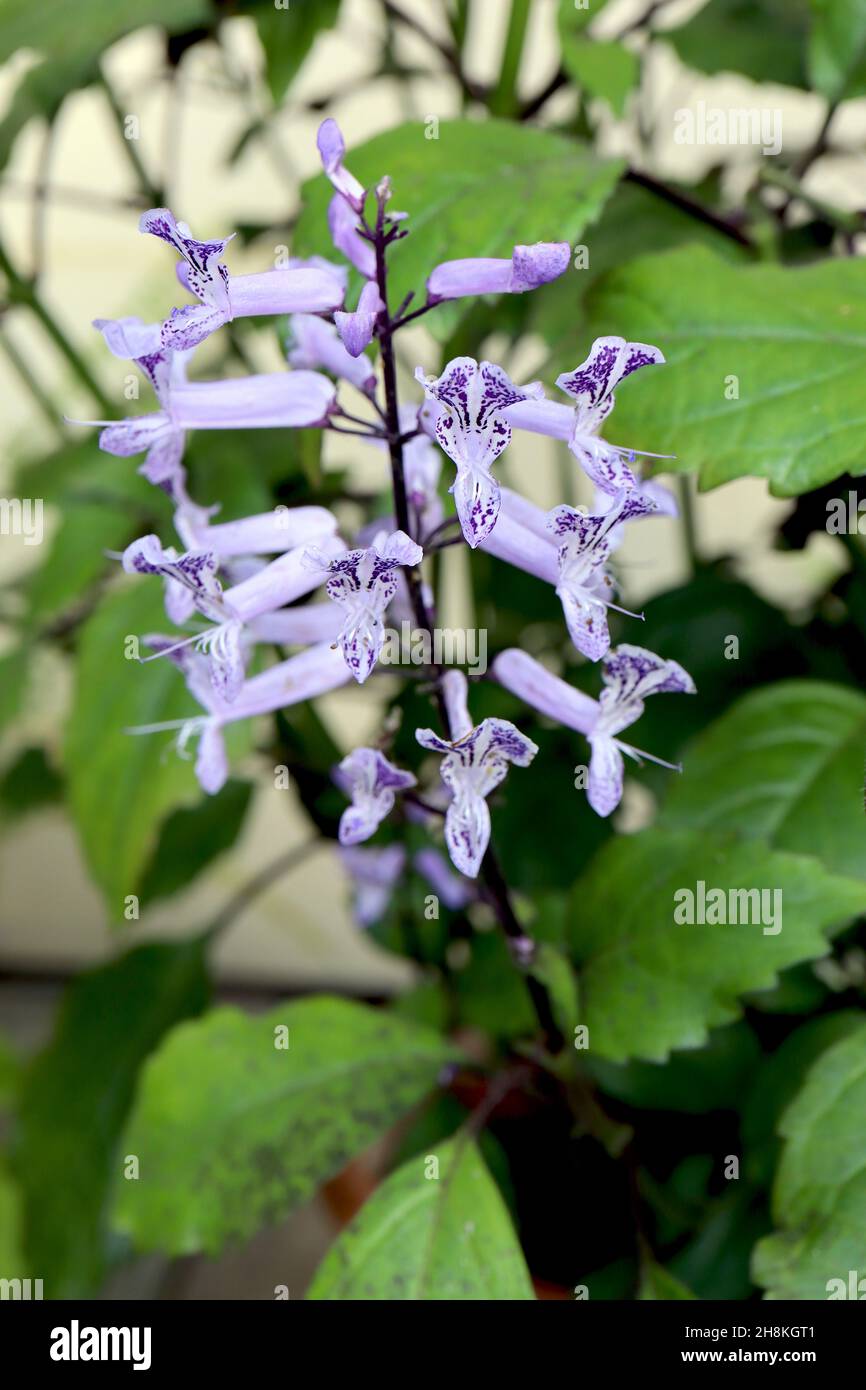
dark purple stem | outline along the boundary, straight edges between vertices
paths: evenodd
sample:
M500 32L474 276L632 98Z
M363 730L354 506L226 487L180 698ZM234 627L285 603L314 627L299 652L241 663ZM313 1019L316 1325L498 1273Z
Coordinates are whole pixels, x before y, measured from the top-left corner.
M387 220L385 191L377 191L377 215L375 229L364 228L375 250L377 284L383 307L377 322L377 334L381 351L385 397L384 423L389 448L396 523L408 535L412 534L404 471L403 448L404 436L401 432L393 336L396 327L421 313L398 320L393 320L389 314L386 253L389 245L401 234ZM506 882L491 841L484 858L481 869L484 893L507 939L513 959L521 969L541 1027L550 1046L558 1051L563 1041L546 987L531 971L536 952L535 944L517 919ZM406 566L405 571L417 628L432 634L432 624L424 601L421 575L418 566ZM433 667L436 699L442 725L448 740L453 740L453 731L441 687L441 670Z

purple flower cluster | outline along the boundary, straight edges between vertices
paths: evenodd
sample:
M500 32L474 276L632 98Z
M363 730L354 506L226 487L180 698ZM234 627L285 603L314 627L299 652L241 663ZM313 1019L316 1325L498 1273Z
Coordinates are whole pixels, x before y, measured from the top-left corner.
M364 280L354 308L347 307L348 266L317 257L251 275L232 275L224 259L229 238L201 242L165 208L144 214L140 229L168 243L178 253L177 279L195 302L173 308L161 323L96 320L111 353L135 362L153 388L159 409L130 419L101 423L100 447L121 457L145 453L141 472L172 499L180 551L147 534L129 545L122 559L127 572L161 576L174 635L147 636L148 660L166 656L179 667L201 711L176 725L180 752L197 738L196 772L205 791L216 793L228 776L223 727L370 678L382 652L386 619L407 613L428 628L433 601L419 568L444 522L438 483L443 453L456 468L451 491L464 540L554 586L573 646L590 662L601 662L603 689L597 701L581 693L518 648L502 652L492 664L491 676L534 710L586 736L591 752L587 799L601 817L611 814L623 794L623 755L648 758L618 736L640 716L647 694L695 689L683 668L631 644L611 649L607 613L617 606L608 561L626 525L658 513L676 514L672 497L639 475L636 452L611 445L599 433L614 406L614 391L632 372L664 361L658 348L616 337L598 338L583 364L556 379L571 404L548 400L540 383L517 387L497 364L458 356L435 377L416 369L426 400L399 405L391 341L403 323L447 300L478 294L525 293L563 274L571 257L564 242L515 247L510 258L455 259L437 266L427 279L425 304L411 315L388 308L387 250L405 234L406 214L389 211L390 182L366 190L345 166L345 144L335 122L326 119L317 136L323 167L334 188L327 218L334 246ZM318 505L287 508L223 523L191 499L182 457L188 430L283 427L345 430L345 420L362 426L351 431L390 453L395 517L347 543L332 512ZM446 848L462 879L456 879L432 847L416 855L416 868L454 906L469 901L491 838L488 798L514 765L525 769L539 750L511 722L495 717L472 723L463 673L433 671L444 731L417 729L417 743L439 757ZM380 748L364 747L343 758L334 778L350 800L338 828L345 864L356 880L360 916L374 921L406 864L403 848L360 849L394 808L397 794L409 793L404 810L429 823L431 802L414 801L415 776L394 766ZM592 513L563 505L548 513L499 483L492 470L517 429L563 439L596 490ZM186 381L187 360L204 339L239 316L289 315L287 371L214 381ZM362 392L377 416L370 424L347 413L337 395L342 381ZM283 661L249 674L257 643L298 648ZM380 369L365 350L378 340ZM375 201L375 222L364 216L369 201ZM323 584L325 598L303 602Z

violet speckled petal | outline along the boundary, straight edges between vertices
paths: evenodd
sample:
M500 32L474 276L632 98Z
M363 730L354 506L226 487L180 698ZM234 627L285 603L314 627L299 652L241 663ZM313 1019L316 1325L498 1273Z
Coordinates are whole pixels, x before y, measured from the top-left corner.
M665 362L660 349L646 344L629 342L618 336L607 336L595 340L585 361L571 373L563 373L557 379L557 386L574 398L578 412L588 427L600 424L613 405L612 394L618 383L640 367Z
M369 838L393 808L396 792L415 785L417 781L412 774L402 771L389 762L379 750L360 747L343 759L338 768L338 780L353 802L341 815L338 835L341 845L354 845Z
M445 832L446 842L452 862L467 877L477 876L490 837L490 818L485 799L505 778L509 765L527 766L538 752L537 746L517 729L510 721L489 718L451 743L441 740L430 730L416 730L416 739L422 746L444 754L440 771L441 778L453 795L446 816Z
M185 443L185 433L181 430L171 429L160 432L148 450L144 463L139 467L138 472L151 483L158 487L176 502L181 502L185 495L186 472L182 465Z
M587 789L587 798L592 809L601 817L606 818L616 809L622 799L624 776L624 760L613 738L597 736L589 738L591 756Z
M124 570L131 574L158 574L186 588L191 593L197 610L218 623L225 622L226 614L221 585L216 577L218 565L217 558L211 551L193 551L180 556L172 549L163 549L156 535L148 534L134 541L123 551L122 562Z
M206 304L199 304L172 309L171 313L161 326L161 340L164 347L179 351L188 351L195 347L230 320L231 316L228 307L216 307Z
M143 214L139 224L140 231L154 235L170 244L186 262L188 267L187 282L191 291L204 303L228 310L228 272L222 261L223 252L234 234L226 238L203 242L193 238L186 223L176 221L171 211L165 208L154 208Z
M338 638L348 669L360 684L368 678L378 660L384 640L384 613L396 594L399 566L418 564L423 555L422 549L400 530L389 536L382 534L367 549L355 549L332 559L319 548L311 547L303 553L302 564L315 575L327 572L326 593L342 610L345 618Z
M117 320L105 319L95 319L92 325L101 332L107 345L115 357L128 360L135 360L160 352L161 342L160 323L145 324L138 316L128 316Z
M149 450L171 433L173 429L171 420L165 412L160 411L118 421L103 428L99 437L99 448L115 456L127 457Z
M599 726L605 733L616 734L640 717L644 699L651 694L664 693L695 693L695 685L690 676L678 662L664 659L646 649L627 644L621 644L605 658L602 672L605 688L600 698L602 712Z
M419 367L415 374L429 396L438 402L440 408L435 427L436 440L457 467L457 477L451 489L465 539L473 549L489 535L496 523L500 506L499 483L492 477L491 467L510 441L511 431L503 412L518 401L540 395L542 389L538 382L524 388L516 387L501 368L489 362L464 357L453 359L438 378L426 377Z

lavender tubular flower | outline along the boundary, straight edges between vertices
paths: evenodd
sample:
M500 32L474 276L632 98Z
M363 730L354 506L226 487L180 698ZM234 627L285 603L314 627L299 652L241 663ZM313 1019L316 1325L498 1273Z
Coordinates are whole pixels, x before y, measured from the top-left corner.
M444 857L433 846L417 851L413 858L413 866L426 880L436 895L450 911L460 911L473 901L475 894L473 887L462 879L450 869Z
M338 639L349 671L358 683L363 683L369 676L378 660L384 640L384 613L396 593L399 566L419 564L424 555L421 548L399 529L390 535L381 533L368 548L350 551L335 560L317 548L306 551L306 562L313 573L327 577L326 590L328 597L343 611L344 619Z
M402 845L392 844L380 849L374 848L341 847L338 851L340 859L350 877L353 889L353 911L358 925L365 928L372 926L382 918L388 907L395 887L405 867L406 853Z
M325 642L336 643L342 622L339 611L330 602L321 602L279 609L253 619L248 626L255 640L283 646L304 645Z
M491 823L486 798L504 780L510 763L525 767L531 762L539 749L509 721L489 717L473 729L466 707L466 682L461 672L450 671L451 691L446 693L453 741L442 739L431 729L416 729L416 739L424 748L444 754L439 775L453 795L446 814L445 837L450 857L456 868L471 879L477 876L490 839Z
M544 512L506 488L501 488L501 510L495 527L480 545L480 549L554 586L558 584L559 572L556 547L548 529L538 530L538 521L530 528L529 517L535 512L542 528L547 528L547 519Z
M185 500L186 473L182 466L185 443L185 430L171 413L173 393L187 385L185 366L188 355L162 346L158 324L144 324L138 317L127 317L119 320L94 319L94 326L101 331L108 347L116 357L132 360L150 383L162 409L158 412L117 422L84 421L76 423L105 425L99 438L100 449L124 458L146 451L146 459L138 472L177 501Z
M309 371L294 371L207 382L194 382L173 391L171 397L171 416L184 429L208 429L316 427L324 424L335 405L335 386L331 380L320 373Z
M373 281L369 281L362 290L357 309L351 313L343 312L335 312L335 322L340 338L351 358L358 358L373 339L377 317L384 307L377 285Z
M139 225L142 232L157 236L175 249L186 264L182 282L200 300L200 304L173 310L161 329L163 344L183 349L194 347L219 327L237 317L305 312L331 312L342 304L344 288L338 275L321 266L301 269L276 269L249 275L231 276L221 258L231 237L207 242L196 241L185 223L178 223L168 208L154 208L143 214Z
M366 192L360 183L343 164L343 158L345 154L345 142L336 120L329 118L321 123L317 135L317 144L324 170L336 192L347 203L354 213L359 214L363 211Z
M179 354L167 349L150 359L135 359L152 378L162 409L158 412L116 421L81 421L76 423L104 426L99 437L99 448L122 458L146 451L148 456L139 471L183 506L188 505L182 461L186 432L191 429L309 427L322 424L336 405L335 384L319 373L305 371L187 384Z
M548 525L560 542L557 555L559 573L556 591L561 600L570 636L577 649L593 661L600 659L610 647L606 609L617 606L611 602L616 586L605 568L611 547L611 535L618 526L630 520L650 515L657 509L652 499L636 490L621 493L607 512L589 516L567 506L560 506L550 513Z
M665 363L660 349L646 344L628 342L623 338L611 336L596 339L586 360L574 372L561 374L556 384L575 400L573 408L545 399L514 403L506 412L506 418L512 426L566 441L583 469L599 489L611 496L640 483L633 466L640 451L612 445L599 437L599 430L615 405L614 388L635 370L648 365ZM665 457L646 453L645 457Z
M635 487L638 480L630 465L636 451L612 447L597 434L615 404L614 388L631 373L644 366L665 363L659 348L644 344L627 342L618 336L595 339L587 359L573 372L560 375L556 384L575 400L573 431L568 445L593 482L605 492L615 493L624 487Z
M444 262L437 266L427 280L428 304L474 295L496 293L521 293L532 290L561 276L568 267L570 260L570 247L568 243L539 243L532 245L516 245L510 259L488 258L466 258Z
M228 777L228 762L222 731L227 724L269 713L325 694L345 683L349 678L340 654L327 643L313 647L244 682L235 700L229 704L214 691L205 659L189 647L178 648L170 637L149 637L145 641L155 655L165 654L180 668L191 693L205 712L169 725L148 726L127 731L136 734L158 732L167 727L177 728L176 746L183 757L193 737L199 738L195 769L197 778L204 791L213 795L221 789Z
M681 769L618 739L617 735L642 715L644 698L653 693L695 693L695 686L689 674L675 661L665 660L640 647L623 644L606 655L601 669L605 687L598 702L574 689L519 649L509 649L497 656L491 667L492 674L507 689L550 718L587 736L592 752L587 793L590 806L603 818L613 813L622 798L624 772L623 753L639 762L645 758L677 771Z
M543 390L538 382L518 389L501 368L489 362L464 357L451 360L438 378L425 376L420 367L414 372L428 397L439 403L440 408L435 427L436 440L457 467L457 476L452 489L464 537L473 549L488 536L496 524L500 508L500 487L491 474L491 467L510 441L511 429L504 412L517 402L539 396Z
M358 216L340 194L336 193L330 203L328 213L328 225L332 240L335 246L358 271L368 280L376 279L376 258L372 245L360 235L358 228Z
M174 621L184 621L196 610L213 625L178 646L194 643L198 651L207 655L207 665L214 690L223 702L230 705L238 696L244 681L244 658L243 639L252 635L244 629L255 619L296 599L314 588L317 581L304 563L302 547L289 551L247 579L224 592L216 576L217 558L211 551L194 551L178 557L173 550L163 551L156 536L148 535L131 544L123 554L123 567L129 573L160 574L167 583L167 610ZM323 539L322 545L331 556L343 550L342 543L333 537Z
M336 533L337 521L331 512L320 506L311 505L295 507L279 506L270 511L230 522L211 524L207 509L190 506L180 508L175 516L175 527L187 550L202 549L210 550L221 560L245 556L279 554L302 545L311 544Z
M350 797L352 804L343 813L340 820L338 836L341 845L352 846L368 839L377 829L393 808L396 792L417 785L414 775L396 768L379 750L364 747L355 750L340 762L336 779Z
M289 336L288 361L294 368L322 369L337 378L343 378L368 395L374 395L376 388L376 374L368 357L351 355L342 341L335 326L314 315L296 315L289 318Z

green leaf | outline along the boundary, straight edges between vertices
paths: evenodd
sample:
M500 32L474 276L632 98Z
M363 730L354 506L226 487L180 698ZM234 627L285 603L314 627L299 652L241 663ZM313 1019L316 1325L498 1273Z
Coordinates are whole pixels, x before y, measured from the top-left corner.
M130 517L129 508L118 504L86 503L71 506L62 517L60 525L52 540L45 559L26 584L30 620L39 624L50 622L100 578L108 568L105 551L121 551L134 535L134 518Z
M773 1209L777 1231L756 1246L753 1264L753 1275L771 1299L823 1299L841 1294L830 1287L830 1280L841 1280L847 1292L849 1270L863 1274L863 1232L866 1227L866 1117L866 1019L855 1031L823 1052L807 1076L805 1085L784 1115L779 1129L785 1144L773 1191Z
M863 95L866 85L866 0L811 0L814 20L808 46L807 65L811 85L832 103L846 97Z
M346 163L367 188L386 174L391 175L395 206L410 213L406 227L410 234L389 252L389 284L393 309L413 290L423 303L425 281L438 262L463 257L509 257L515 244L545 240L574 242L599 214L623 167L620 160L601 160L584 144L557 134L500 120L440 122L437 139L426 139L424 122L409 122L350 151ZM325 254L329 243L326 212L333 190L323 175L303 185L304 209L296 226L293 250L298 255ZM460 309L444 312L441 306L426 321L434 332L450 333ZM567 294L569 271L561 286Z
M736 1111L740 1106L744 1090L749 1083L762 1056L754 1034L744 1021L733 1025L713 1030L703 1047L673 1052L664 1064L633 1060L622 1066L595 1056L591 1051L582 1053L588 1070L602 1091L636 1109L673 1111L686 1115L702 1115L721 1110Z
M619 118L624 115L627 98L638 84L640 77L640 62L637 55L621 43L613 41L598 41L575 35L564 35L562 41L562 59L565 69L572 78L589 96L606 101Z
M18 716L23 707L30 675L30 647L21 645L4 654L0 659L0 732Z
M144 666L125 658L126 638L166 630L160 585L143 581L126 585L106 596L82 630L73 703L66 736L65 752L70 808L93 877L104 893L111 920L123 919L125 897L138 893L144 869L152 855L160 825L168 811L201 799L191 760L181 759L171 746L172 734L132 735L128 729L200 714L177 669L169 661L154 661ZM243 738L249 738L248 726L235 725Z
M776 683L746 695L686 750L686 775L671 782L660 824L715 832L734 825L740 835L761 838L777 849L816 856L829 871L866 880L866 824L863 801L863 770L866 757L866 698L859 691L827 683L803 680Z
M589 234L584 237L587 263L568 283L576 293L563 296L560 283L555 281L533 292L529 306L529 328L540 333L550 347L554 369L543 374L551 380L565 363L576 366L588 348L589 340L585 324L585 300L591 288L602 275L646 254L650 246L655 254L692 243L705 245L722 257L735 262L749 259L748 253L734 240L680 208L638 185L623 181L618 185Z
M249 0L241 6L242 12L251 13L255 21L264 52L268 85L275 103L281 102L292 80L306 59L321 30L335 27L339 16L340 0L315 0L316 3L296 2L277 8L272 0Z
M14 1168L25 1199L25 1243L30 1274L44 1278L47 1298L81 1298L96 1291L105 1273L107 1231L106 1200L128 1151L118 1145L140 1067L168 1028L204 1009L209 992L202 941L175 944L157 943L141 946L109 964L79 977L65 995L52 1040L25 1073L20 1092L19 1131L14 1150Z
M767 477L776 495L797 495L845 474L866 472L862 446L862 376L866 362L866 266L853 257L805 267L785 268L764 264L737 267L696 246L636 261L604 278L590 294L591 330L599 334L615 330L627 337L660 345L668 365L639 374L617 394L617 409L606 430L613 443L623 438L632 446L678 455L672 466L684 472L698 468L703 489L743 476Z
M0 1279L22 1279L28 1277L25 1272L26 1261L22 1245L22 1207L20 1190L7 1169L5 1158L0 1154Z
M604 7L606 0L559 0L557 17L560 40L563 41L569 36L583 31Z
M16 1095L22 1072L22 1065L20 1057L4 1034L0 1034L0 1109L6 1108Z
M633 1056L662 1061L671 1049L702 1046L710 1029L739 1017L738 995L772 987L779 971L792 964L821 956L827 949L822 932L866 911L866 886L854 880L828 874L815 859L772 851L759 841L740 842L694 830L651 830L609 842L574 888L572 937L575 956L580 967L582 1021L588 1025L591 1053L619 1062ZM781 890L781 931L766 932L771 923L684 924L674 921L680 889L697 893L701 880L708 890ZM742 903L735 915L748 916Z
M661 31L664 39L672 44L684 63L703 72L713 74L724 71L741 73L757 82L769 82L800 86L804 85L803 54L809 23L809 0L712 0L678 29Z
M787 1036L782 1044L757 1067L753 1068L751 1084L740 1092L746 1099L741 1105L742 1115L741 1125L747 1173L751 1180L769 1187L780 1143L776 1136L782 1114L802 1086L808 1069L828 1047L862 1027L863 1015L852 1008L808 1020Z
M412 1159L387 1178L329 1250L307 1295L310 1300L375 1301L489 1301L530 1300L534 1298L530 1277L505 1204L474 1143L458 1137Z
M17 817L56 803L62 799L63 782L48 760L44 749L40 747L29 747L22 751L0 778L0 811L4 816Z
M573 1038L580 1019L578 983L570 962L556 947L546 942L542 942L538 945L535 962L529 972L547 989L556 1022L568 1045Z
M164 821L153 858L143 878L140 895L143 905L174 894L187 886L220 855L232 846L239 835L250 803L253 788L250 783L230 779L217 795L205 797L197 806L176 810Z
M648 1259L642 1264L641 1279L638 1294L639 1301L652 1301L693 1300L696 1296L676 1277L652 1259Z
M124 1142L125 1151L140 1156L140 1181L120 1184L115 1225L131 1235L138 1249L183 1254L199 1251L215 1254L226 1242L250 1237L264 1222L282 1217L384 1132L434 1086L440 1070L456 1053L434 1033L367 1007L334 998L318 998L283 1005L266 1016L248 1017L228 1007L176 1030L146 1068Z

